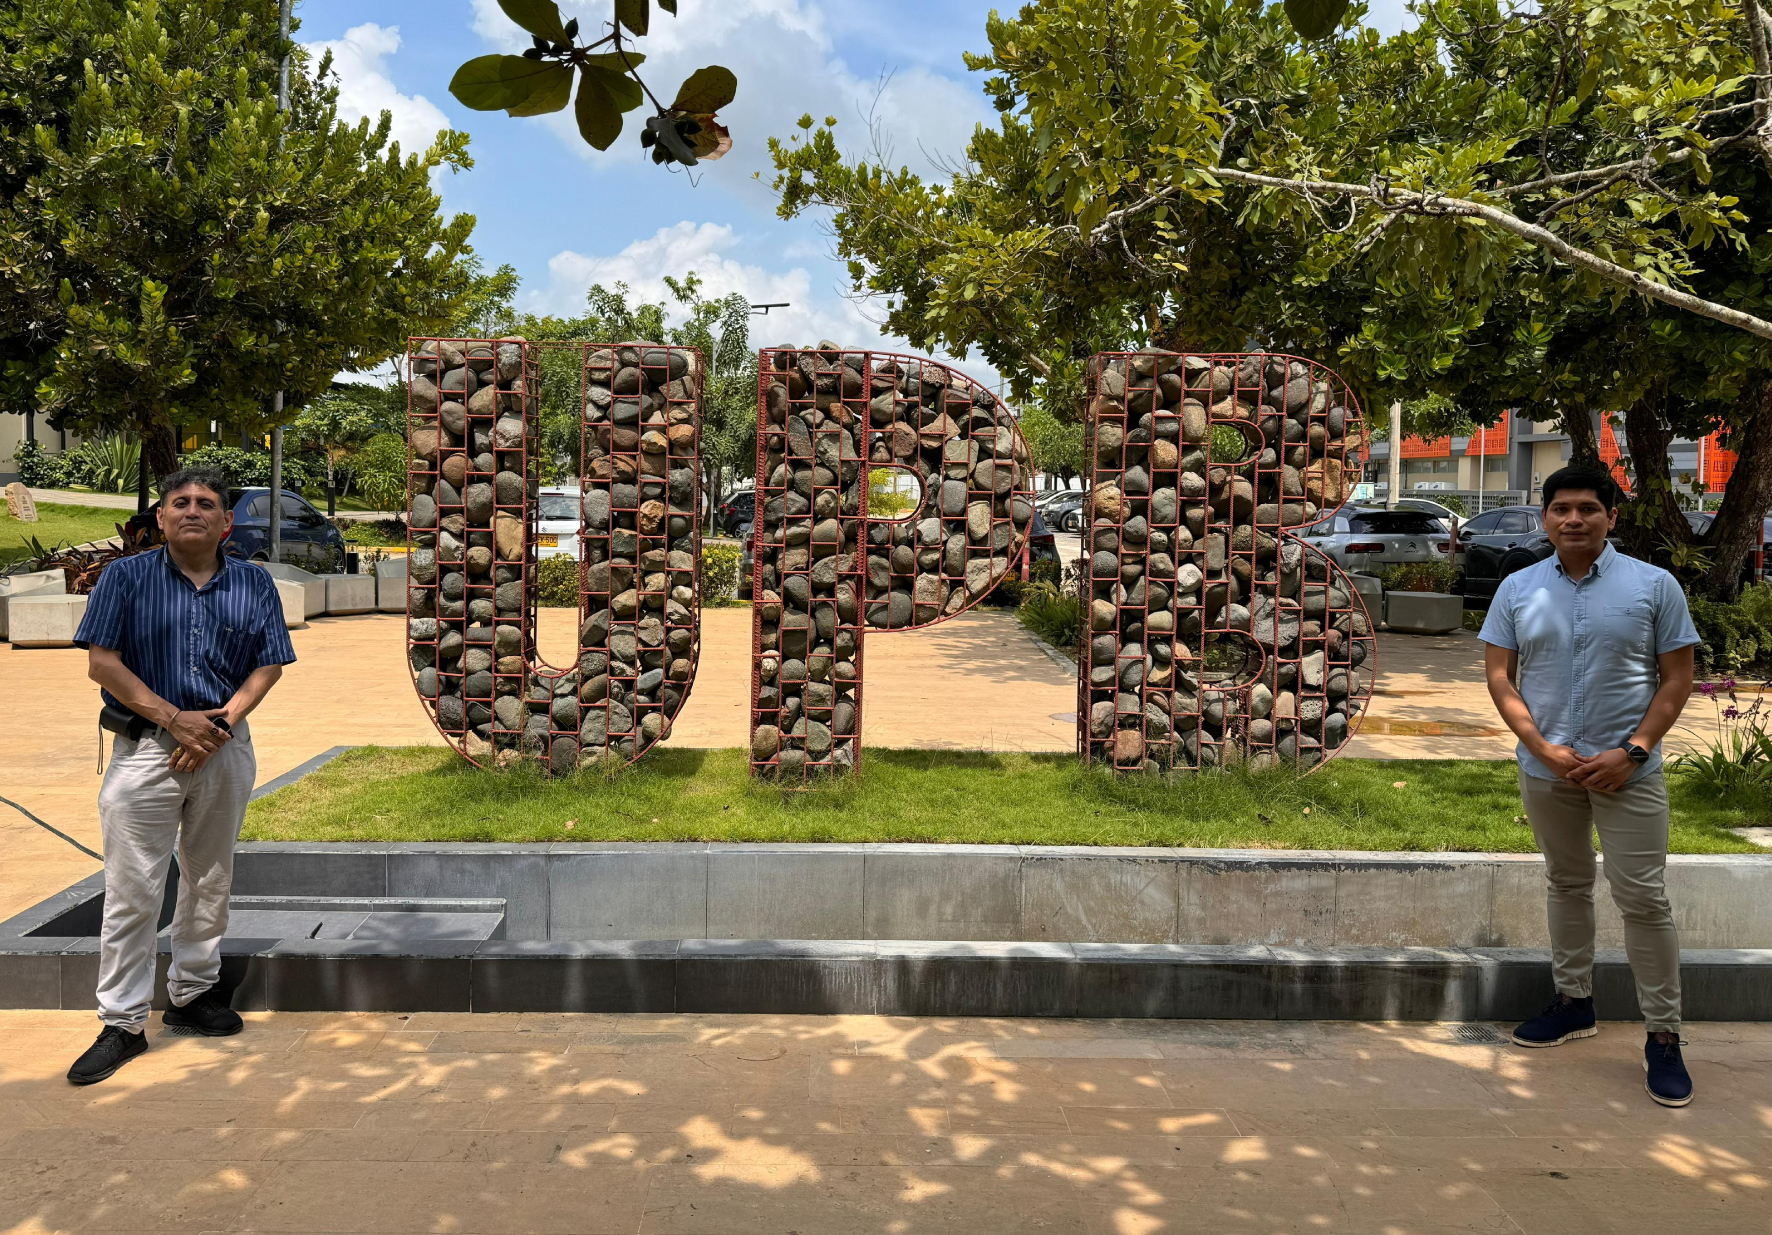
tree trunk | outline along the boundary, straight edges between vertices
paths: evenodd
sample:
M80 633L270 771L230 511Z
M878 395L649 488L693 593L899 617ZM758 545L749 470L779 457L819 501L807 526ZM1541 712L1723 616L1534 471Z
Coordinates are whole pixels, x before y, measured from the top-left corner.
M170 474L178 469L178 442L171 424L148 422L139 429L141 441L141 467L151 482L157 485L160 478Z
M1591 412L1585 403L1565 405L1561 412L1561 420L1564 432L1569 436L1571 443L1571 463L1584 463L1595 466L1601 465Z
M1672 563L1667 547L1693 543L1692 531L1675 499L1668 452L1674 434L1660 415L1660 396L1649 394L1630 407L1625 414L1625 429L1631 455L1634 495L1618 521L1618 535L1631 555L1670 569Z
M1763 517L1772 503L1772 376L1752 383L1742 396L1733 422L1738 426L1730 442L1738 457L1713 524L1703 539L1713 564L1697 582L1694 590L1710 600L1732 601L1738 597L1742 573L1751 555L1762 542Z

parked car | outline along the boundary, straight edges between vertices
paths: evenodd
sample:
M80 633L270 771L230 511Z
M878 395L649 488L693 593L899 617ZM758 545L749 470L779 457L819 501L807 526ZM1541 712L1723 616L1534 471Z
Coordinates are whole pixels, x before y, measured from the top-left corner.
M1447 560L1451 550L1451 536L1447 525L1439 519L1416 510L1393 510L1347 506L1309 527L1301 539L1326 553L1345 570L1372 573L1403 563Z
M1463 524L1463 517L1446 506L1426 498L1416 497L1406 497L1398 500L1394 509L1403 510L1411 510L1427 514L1442 521L1455 532L1459 532Z
M1457 577L1453 587L1468 598L1483 599L1492 598L1501 580L1511 574L1544 558L1554 551L1542 530L1542 512L1536 506L1510 506L1496 508L1469 518L1460 530L1453 564Z
M577 487L544 487L539 490L536 531L538 560L562 554L577 560L580 554L579 539L581 494Z
M346 544L338 529L300 495L284 489L281 496L280 561L327 573L343 567ZM229 489L234 519L230 534L223 544L223 552L257 561L270 561L269 519L271 492L268 488ZM151 510L158 510L158 501Z
M1758 564L1750 557L1743 570L1742 577L1743 586L1767 578L1767 558L1772 558L1772 517L1763 519L1761 541L1762 556ZM1705 535L1715 522L1716 514L1711 511L1686 511L1686 518L1695 535Z
M1051 529L1068 533L1081 533L1085 518L1084 509L1088 499L1087 491L1074 490L1064 492L1046 505L1040 512Z
M740 529L753 521L755 506L755 489L744 489L732 493L716 509L715 522L717 529L729 535L738 534Z

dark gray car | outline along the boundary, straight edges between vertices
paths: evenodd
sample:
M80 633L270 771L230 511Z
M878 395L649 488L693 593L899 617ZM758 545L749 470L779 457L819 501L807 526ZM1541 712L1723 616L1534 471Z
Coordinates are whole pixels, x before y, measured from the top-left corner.
M1303 540L1326 553L1345 570L1375 574L1389 567L1411 562L1448 561L1452 538L1443 521L1418 511L1375 508L1342 507L1306 530Z
M1468 598L1481 599L1492 598L1502 578L1547 557L1552 550L1542 531L1542 512L1536 506L1507 506L1486 511L1467 520L1459 531L1457 551L1453 565L1460 578L1453 586Z

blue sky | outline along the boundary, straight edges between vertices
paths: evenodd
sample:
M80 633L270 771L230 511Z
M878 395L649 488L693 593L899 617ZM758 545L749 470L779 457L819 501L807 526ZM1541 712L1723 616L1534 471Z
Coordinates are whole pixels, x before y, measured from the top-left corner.
M447 83L460 62L493 51L518 51L530 41L488 0L297 0L301 42L332 48L347 117L392 111L395 134L407 148L425 144L444 125L470 133L475 169L440 180L445 209L478 217L472 243L490 267L509 262L523 277L523 308L572 313L591 283L624 280L649 299L664 299L663 275L697 271L717 295L736 289L756 302L789 301L793 307L757 324L756 343L807 342L826 336L852 346L881 341L874 311L845 299L845 272L813 220L783 221L775 216L764 140L789 133L800 114L836 115L839 136L858 149L868 138L862 116L871 106L897 161L928 173L930 156L959 156L974 125L994 116L960 54L985 47L984 21L993 5L972 0L682 0L677 19L655 11L644 76L662 96L701 64L724 63L739 76L739 97L721 116L734 132L735 150L698 173L698 184L655 167L640 148L634 120L608 153L593 152L575 133L569 115L524 119L466 110L448 94ZM589 30L608 20L610 0L562 0L561 9ZM1403 22L1402 0L1378 0L1370 21L1388 33Z

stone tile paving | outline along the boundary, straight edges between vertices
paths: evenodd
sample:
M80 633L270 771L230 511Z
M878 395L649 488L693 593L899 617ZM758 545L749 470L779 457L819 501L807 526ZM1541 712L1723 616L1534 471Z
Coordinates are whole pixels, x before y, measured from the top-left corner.
M85 1012L0 1012L0 1232L573 1232L577 1235L1005 1231L1157 1235L1167 1232L1628 1233L1772 1232L1772 1025L1699 1024L1687 1031L1699 1101L1682 1112L1656 1107L1642 1091L1640 1027L1610 1023L1598 1038L1544 1053L1459 1041L1452 1026L1342 1023L977 1021L837 1017L251 1014L244 1035L223 1041L175 1037L152 1025L153 1050L100 1087L72 1089L62 1072L95 1030Z

